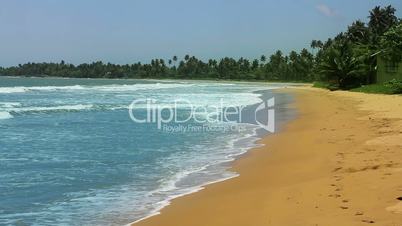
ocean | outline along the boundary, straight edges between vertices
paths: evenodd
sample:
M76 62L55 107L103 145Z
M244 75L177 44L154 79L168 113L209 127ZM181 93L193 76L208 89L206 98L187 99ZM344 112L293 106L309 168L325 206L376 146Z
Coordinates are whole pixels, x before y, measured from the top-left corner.
M264 101L275 97L275 106L270 106L275 112L275 130L280 130L282 124L295 116L295 112L287 105L294 100L290 94L272 92L287 84L275 84L232 82L193 81L80 79L0 77L0 225L125 225L155 214L173 198L197 191L207 184L238 176L229 170L231 162L251 148L256 147L259 138L270 133L260 125L265 125L266 112L254 114ZM230 114L233 119L217 120L225 109L234 109L244 107L243 115ZM151 100L152 105L161 106L166 110L152 113L146 100ZM201 109L194 118L188 117L196 109ZM136 122L133 117L137 118L148 122ZM172 111L175 117L170 118Z

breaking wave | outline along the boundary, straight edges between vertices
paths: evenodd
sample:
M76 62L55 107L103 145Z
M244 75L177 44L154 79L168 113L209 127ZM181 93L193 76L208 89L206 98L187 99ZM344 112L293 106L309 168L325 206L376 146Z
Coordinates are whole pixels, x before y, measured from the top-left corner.
M155 84L144 84L122 85L115 85L93 86L76 85L72 86L36 86L28 87L24 86L6 87L0 87L0 94L4 94L21 93L36 91L89 91L112 92L122 92L142 90L165 89L175 88L186 87L192 86L192 84L180 84L159 83Z

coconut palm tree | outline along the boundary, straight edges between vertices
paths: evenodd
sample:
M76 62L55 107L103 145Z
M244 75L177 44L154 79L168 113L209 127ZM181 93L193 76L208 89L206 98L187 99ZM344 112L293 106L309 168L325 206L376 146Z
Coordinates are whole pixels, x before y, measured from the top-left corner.
M319 68L319 72L326 77L326 79L335 85L342 89L347 89L359 86L362 81L364 81L365 72L367 71L367 65L363 64L361 60L354 56L351 45L349 41L345 41L343 42L339 42L330 47L326 52L324 57L320 63Z
M175 68L176 66L176 65L178 58L175 54L172 59L174 63Z
M266 57L267 56L263 55L260 57L260 61L264 63L266 61Z
M369 40L369 34L370 36L369 30L365 23L359 20L358 20L354 22L348 28L347 34L346 34L348 39L353 42L357 43L366 44Z
M380 36L390 28L398 23L398 19L395 15L396 9L389 5L389 6L382 8L379 6L377 6L373 9L370 12L369 18L370 20L368 24L370 29L375 35Z
M312 40L310 46L314 55L315 55L314 50L318 48L322 48L323 47L323 43L319 40Z
M312 49L318 48L317 47L317 40L312 40L310 46Z
M321 40L317 40L316 43L316 47L321 49L321 47L322 49L324 45L322 41Z

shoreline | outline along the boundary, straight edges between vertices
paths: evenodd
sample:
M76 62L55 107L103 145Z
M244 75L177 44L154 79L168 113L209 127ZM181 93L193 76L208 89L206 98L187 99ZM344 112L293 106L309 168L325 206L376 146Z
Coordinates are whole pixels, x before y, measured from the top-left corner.
M301 225L330 225L334 223L345 225L364 225L371 222L381 222L385 225L395 225L392 223L402 223L402 204L396 199L402 190L402 184L396 179L402 175L401 157L402 153L394 151L402 145L402 140L397 140L402 134L402 128L395 127L391 140L387 139L378 140L378 130L369 130L373 125L370 121L393 117L402 124L402 106L397 105L402 96L389 96L344 92L331 93L324 90L309 88L286 89L297 96L295 105L300 114L296 119L285 124L281 133L267 135L257 143L265 145L250 150L234 161L230 170L239 174L237 177L206 185L200 191L172 199L170 205L166 206L158 213L128 225L248 225L295 225L297 221ZM373 103L377 98L394 101L397 107L390 109L391 115L377 115L373 112L379 111ZM354 156L345 158L346 154L340 150L350 149L351 155L356 155L364 149L371 149L369 158L373 158L373 153L384 158L381 162L386 161L381 165L372 163L373 159L361 159ZM361 194L372 196L378 198L384 196L380 189L364 189L377 184L384 183L384 180L391 180L383 186L387 192L385 201L371 202L364 204L364 200L373 200ZM372 139L381 151L367 147ZM342 141L336 140L345 135L341 133L351 133ZM360 177L356 180L356 174L371 174ZM384 153L381 146L386 146L385 150L392 153ZM328 121L324 116L337 118ZM325 108L316 106L324 103ZM346 129L346 123L352 127ZM369 123L364 123L368 116ZM382 175L371 175L380 172ZM391 106L391 102L383 106ZM289 138L295 142L287 142ZM322 148L327 151L318 152ZM395 159L391 164L389 159ZM361 183L368 183L362 187ZM328 130L329 126L335 128ZM348 167L342 166L348 163ZM382 211L378 208L382 205ZM276 174L271 172L280 171ZM369 182L375 178L374 182Z
M241 150L237 154L228 156L230 158L222 162L216 163L208 166L198 172L206 170L210 167L222 166L221 177L206 181L202 183L190 188L191 190L166 198L160 205L144 217L127 224L125 225L132 225L138 223L154 216L159 215L161 210L170 205L175 199L193 194L203 190L207 186L208 186L230 180L239 176L239 174L231 169L234 162L235 162L247 155L248 152L263 145L260 141L265 137L271 134L263 129L257 127L252 129L253 133L248 136L236 138L231 146ZM276 131L281 130L282 126L297 117L297 115L294 108L289 109L288 107L293 104L293 95L286 93L276 91L284 88L280 88L259 90L253 92L261 95L260 97L262 101L265 101L272 96L276 96L276 104L283 105L283 106L277 108L277 112L286 112L288 116L277 117L276 126ZM253 108L254 104L248 107ZM226 177L222 175L227 174ZM190 174L186 176L192 175Z

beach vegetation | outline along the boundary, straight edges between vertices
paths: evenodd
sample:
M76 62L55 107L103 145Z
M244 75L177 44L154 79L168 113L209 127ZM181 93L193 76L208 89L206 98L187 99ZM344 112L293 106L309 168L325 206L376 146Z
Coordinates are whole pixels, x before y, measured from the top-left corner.
M351 91L358 92L370 93L385 94L402 94L402 81L394 80L389 81L389 82L381 84L374 84L364 85L360 87L352 89L351 90Z

